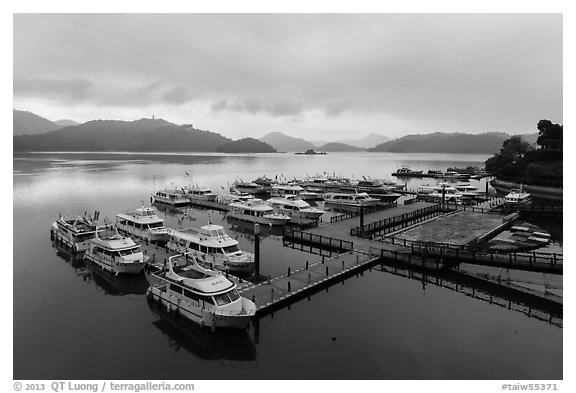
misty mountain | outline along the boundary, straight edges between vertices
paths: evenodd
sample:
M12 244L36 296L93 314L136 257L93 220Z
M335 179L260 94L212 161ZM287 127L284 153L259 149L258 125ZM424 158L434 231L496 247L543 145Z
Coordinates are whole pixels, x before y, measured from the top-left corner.
M261 153L273 153L277 150L269 144L253 138L244 138L239 140L227 142L219 146L217 150L218 152L231 153L242 153L246 152Z
M443 133L437 132L429 134L420 134L408 135L401 138L386 142L368 150L374 152L433 152L450 153L473 154L494 153L501 149L503 141L511 137L507 133L494 132L478 134L452 133Z
M309 142L305 140L300 138L296 138L288 136L280 132L274 132L266 135L258 139L274 147L277 151L288 152L294 152L305 151L309 149L314 149L317 147Z
M391 140L391 138L378 134L372 133L360 139L340 140L336 142L357 147L364 148L370 148L389 141Z
M346 152L361 151L365 151L366 149L342 143L335 142L331 142L317 148L318 151L329 152Z
M51 131L57 130L62 128L62 126L35 114L27 111L21 111L13 109L13 135L32 135L45 133Z
M123 151L148 152L274 152L274 147L252 138L247 138L237 141L232 140L214 132L196 129L189 125L177 125L161 119L142 119L134 121L104 120L96 120L50 132L38 135L13 136L13 151Z
M81 124L73 120L67 119L62 119L60 120L54 121L54 123L63 127L71 126L75 126Z

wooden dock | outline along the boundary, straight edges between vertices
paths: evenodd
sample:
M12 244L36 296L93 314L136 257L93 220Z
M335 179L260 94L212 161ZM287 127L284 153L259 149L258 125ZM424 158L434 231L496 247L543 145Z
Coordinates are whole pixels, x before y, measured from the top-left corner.
M377 257L351 251L331 258L322 257L319 261L314 262L292 271L288 268L285 274L267 280L261 283L243 286L239 291L241 295L253 301L257 306L257 314L268 312L298 299L323 287L333 281L340 279L371 266L377 259Z
M433 270L448 269L461 263L465 263L495 267L563 275L563 259L561 254L549 254L533 252L519 253L477 252L472 248L441 243L422 241L408 241L404 239L384 238L380 241L356 237L355 234L361 234L359 217L355 217L304 231L288 229L284 232L284 245L294 248L299 244L302 250L325 249L342 252L351 250L380 258L396 265L413 266ZM366 215L362 221L370 221L364 227L368 233L386 228L405 227L436 216L433 203L416 202L406 206L400 206L383 211Z

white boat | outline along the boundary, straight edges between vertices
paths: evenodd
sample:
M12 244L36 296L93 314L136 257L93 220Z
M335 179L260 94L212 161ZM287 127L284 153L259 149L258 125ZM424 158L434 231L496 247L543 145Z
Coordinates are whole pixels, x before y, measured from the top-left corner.
M156 208L143 206L130 212L124 213L120 213L116 215L116 224L119 230L120 230L136 237L144 239L150 242L164 242L168 241L168 230L164 225L164 220L156 215Z
M417 193L423 195L427 195L432 193L438 190L438 185L435 185L426 184L418 186L417 191Z
M183 256L171 256L167 264L167 269L153 275L162 282L150 287L147 292L150 299L157 302L169 311L177 312L181 316L200 325L215 328L235 328L244 329L248 327L251 319L255 315L256 307L254 303L238 294L235 283L226 278L222 273L203 268L191 256L192 262L182 267L173 267L175 260Z
M284 214L276 213L273 208L266 204L263 200L256 198L247 201L235 202L229 204L232 209L228 214L230 217L246 221L249 221L262 224L273 225L285 225L290 219L290 217Z
M508 206L515 206L526 205L531 203L531 197L529 193L525 192L521 189L511 189L509 193L504 198L504 204Z
M184 187L183 192L184 196L191 200L212 201L210 202L216 201L218 195L210 189L205 187L201 187L197 185L189 186Z
M234 202L247 201L255 198L254 195L243 192L238 191L235 187L231 186L227 190L222 186L222 193L217 197L217 201L221 203L228 204Z
M290 184L274 184L272 187L271 196L274 197L297 196L304 191L304 188L298 185Z
M382 202L378 199L370 197L367 193L327 193L325 197L325 207L331 207L336 210L353 211L357 211L361 209L361 207L369 207L378 205Z
M101 237L98 233L95 238L89 240L89 247L83 257L87 260L94 263L104 270L109 271L115 274L139 274L144 268L148 257L144 255L139 245L134 242L130 237L124 237L117 232L109 233L103 232Z
M462 195L463 200L464 199L476 199L481 198L483 197L485 193L477 188L473 186L469 183L454 183L453 182L452 187L456 188L457 192Z
M83 252L87 250L89 246L88 241L96 236L97 230L96 222L100 213L96 211L93 217L85 214L83 217L68 217L68 218L61 216L51 225L51 238L53 241L60 242L75 252Z
M317 220L324 214L324 211L313 207L305 201L294 196L287 196L285 197L276 197L268 199L266 203L272 207L277 212L287 215L291 217L302 218Z
M380 200L385 203L392 203L396 201L401 195L397 193L392 192L390 188L378 180L374 180L365 178L362 180L356 181L356 182L340 186L340 191L346 193L365 193L369 196Z
M154 202L158 202L167 204L171 205L175 207L183 207L189 205L190 201L184 194L182 190L180 190L173 188L168 188L163 190L157 191L152 197Z
M435 201L440 201L444 200L445 202L460 203L463 198L462 194L458 192L456 188L446 184L440 184L435 187L433 191L425 195L426 197Z
M231 186L233 187L240 192L245 193L256 195L256 194L260 194L266 192L266 188L264 186L257 184L253 182L246 183L241 181L237 181Z
M254 267L254 254L241 250L237 241L226 234L223 227L218 225L209 224L201 227L200 229L192 228L184 230L178 230L170 232L170 240L167 245L171 249L181 253L188 253L193 256L199 261L219 270L232 272L247 273L252 271Z
M469 176L461 174L455 171L447 171L445 172L440 174L436 174L435 176L436 178L449 179L465 179L469 177Z

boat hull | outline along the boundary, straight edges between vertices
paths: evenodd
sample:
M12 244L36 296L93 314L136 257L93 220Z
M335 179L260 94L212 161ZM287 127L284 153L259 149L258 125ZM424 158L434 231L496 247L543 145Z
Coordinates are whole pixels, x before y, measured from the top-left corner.
M232 211L228 213L228 216L236 219L251 222L267 225L279 226L284 225L289 221L289 218L285 218L263 217L253 216L245 214Z
M62 244L66 247L72 251L76 253L81 253L87 251L89 248L89 240L77 241L73 235L61 231L57 224L53 223L51 230L51 239L56 242Z
M147 295L149 299L157 303L169 312L173 312L199 325L214 328L243 329L247 329L255 312L243 312L243 314L228 313L204 308L202 303L195 304L191 301L182 300L161 290L159 287L153 286L148 289Z
M146 240L150 242L158 243L167 242L169 239L169 234L168 230L160 231L140 230L140 229L128 225L117 223L117 226L119 230L132 236Z
M183 198L174 199L161 197L162 196L153 195L153 202L156 202L169 205L176 207L185 207L189 205L190 203L189 199Z
M125 263L105 261L94 257L91 253L87 252L84 257L87 260L93 263L98 266L104 270L108 271L115 274L138 274L142 272L146 264L145 261Z

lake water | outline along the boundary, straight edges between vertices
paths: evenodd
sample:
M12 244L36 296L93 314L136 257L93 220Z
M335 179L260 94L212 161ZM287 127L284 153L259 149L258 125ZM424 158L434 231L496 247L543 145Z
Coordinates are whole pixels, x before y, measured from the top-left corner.
M181 325L148 305L144 294L151 278L147 276L116 278L85 267L82 261L53 246L49 236L50 225L60 214L81 214L101 210L101 216L113 219L116 213L147 203L153 191L172 185L182 186L191 182L217 190L238 178L249 182L262 175L300 178L324 171L354 177L386 178L402 164L417 169L444 169L450 166L482 165L487 156L469 155L366 153L336 153L323 156L297 156L290 154L225 155L213 154L171 154L47 153L14 156L13 189L14 379L440 379L562 379L562 328L526 313L531 306L520 300L490 303L447 288L373 268L270 315L262 317L245 332L218 331L214 334L191 325ZM317 259L316 255L283 247L281 237L271 232L261 242L261 274L273 276ZM223 212L189 209L189 225L204 226L208 219L224 226L244 250L253 250L253 237L248 226L230 220ZM172 225L180 224L184 216L169 210L159 212ZM562 243L561 224L550 222L557 242ZM409 188L429 180L413 179L408 183Z

